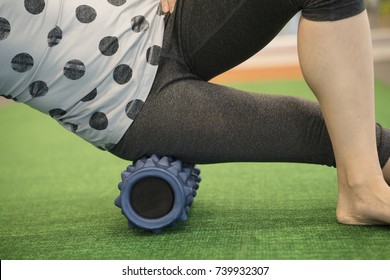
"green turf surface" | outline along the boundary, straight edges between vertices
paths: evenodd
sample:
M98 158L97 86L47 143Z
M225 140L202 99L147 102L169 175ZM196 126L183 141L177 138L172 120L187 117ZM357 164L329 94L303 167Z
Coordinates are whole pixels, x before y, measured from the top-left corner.
M337 193L335 171L331 168L298 164L246 163L207 165L201 166L203 180L188 221L166 231L159 236L138 230L128 230L125 219L112 202L118 196L117 184L120 179L120 173L128 163L98 150L64 130L51 119L23 105L7 105L0 108L0 157L0 259L390 259L390 227L359 227L339 225L334 218ZM310 92L302 81L288 81L233 85L245 90L291 94L298 93L302 96L311 97ZM377 83L377 120L390 127L390 87Z

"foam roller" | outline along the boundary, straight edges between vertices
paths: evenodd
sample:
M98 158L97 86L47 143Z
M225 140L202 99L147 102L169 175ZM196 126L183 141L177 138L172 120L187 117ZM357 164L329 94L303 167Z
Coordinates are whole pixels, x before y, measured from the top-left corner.
M200 170L193 165L186 164L171 157L160 157L155 154L150 157L144 157L134 162L121 174L122 180L118 186L120 193L119 197L115 201L115 205L121 209L123 215L127 218L128 222L129 228L139 228L150 231L157 234L162 232L164 228L175 225L178 222L183 222L187 220L187 217L197 192L201 180L200 176Z

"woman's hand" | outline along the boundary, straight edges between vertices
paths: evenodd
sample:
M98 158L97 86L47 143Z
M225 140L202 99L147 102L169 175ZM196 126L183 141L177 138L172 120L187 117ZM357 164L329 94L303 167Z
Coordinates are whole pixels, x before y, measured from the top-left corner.
M176 0L160 0L162 8L162 11L165 13L172 13L174 11L174 7L175 7Z

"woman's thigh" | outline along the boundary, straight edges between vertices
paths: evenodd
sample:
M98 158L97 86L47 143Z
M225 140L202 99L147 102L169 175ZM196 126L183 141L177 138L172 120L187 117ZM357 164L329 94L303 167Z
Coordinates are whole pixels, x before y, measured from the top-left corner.
M144 155L156 154L161 155L170 155L190 163L203 163L253 161L259 162L266 161L306 162L332 165L334 162L331 144L317 103L293 97L276 95L254 94L206 82L190 76L178 74L176 80L171 83L166 83L161 87L155 87L141 111L121 142L112 152L123 158L134 160ZM173 73L175 68L168 66L158 77L158 81L166 80L169 73Z

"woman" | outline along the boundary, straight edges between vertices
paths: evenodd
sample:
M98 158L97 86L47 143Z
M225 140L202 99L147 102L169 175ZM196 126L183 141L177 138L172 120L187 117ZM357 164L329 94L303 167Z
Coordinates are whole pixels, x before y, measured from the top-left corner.
M390 224L390 130L375 125L373 71L369 26L363 0L232 0L220 1L198 0L160 0L140 0L136 1L116 0L85 0L81 1L39 0L0 0L1 93L49 114L67 128L97 146L125 159L134 159L150 154L170 155L187 162L206 163L241 161L272 161L301 162L337 166L339 194L336 219L341 223L358 225ZM268 44L288 21L299 11L303 11L298 36L299 57L304 77L318 99L320 104L292 97L252 94L206 82L247 59Z

